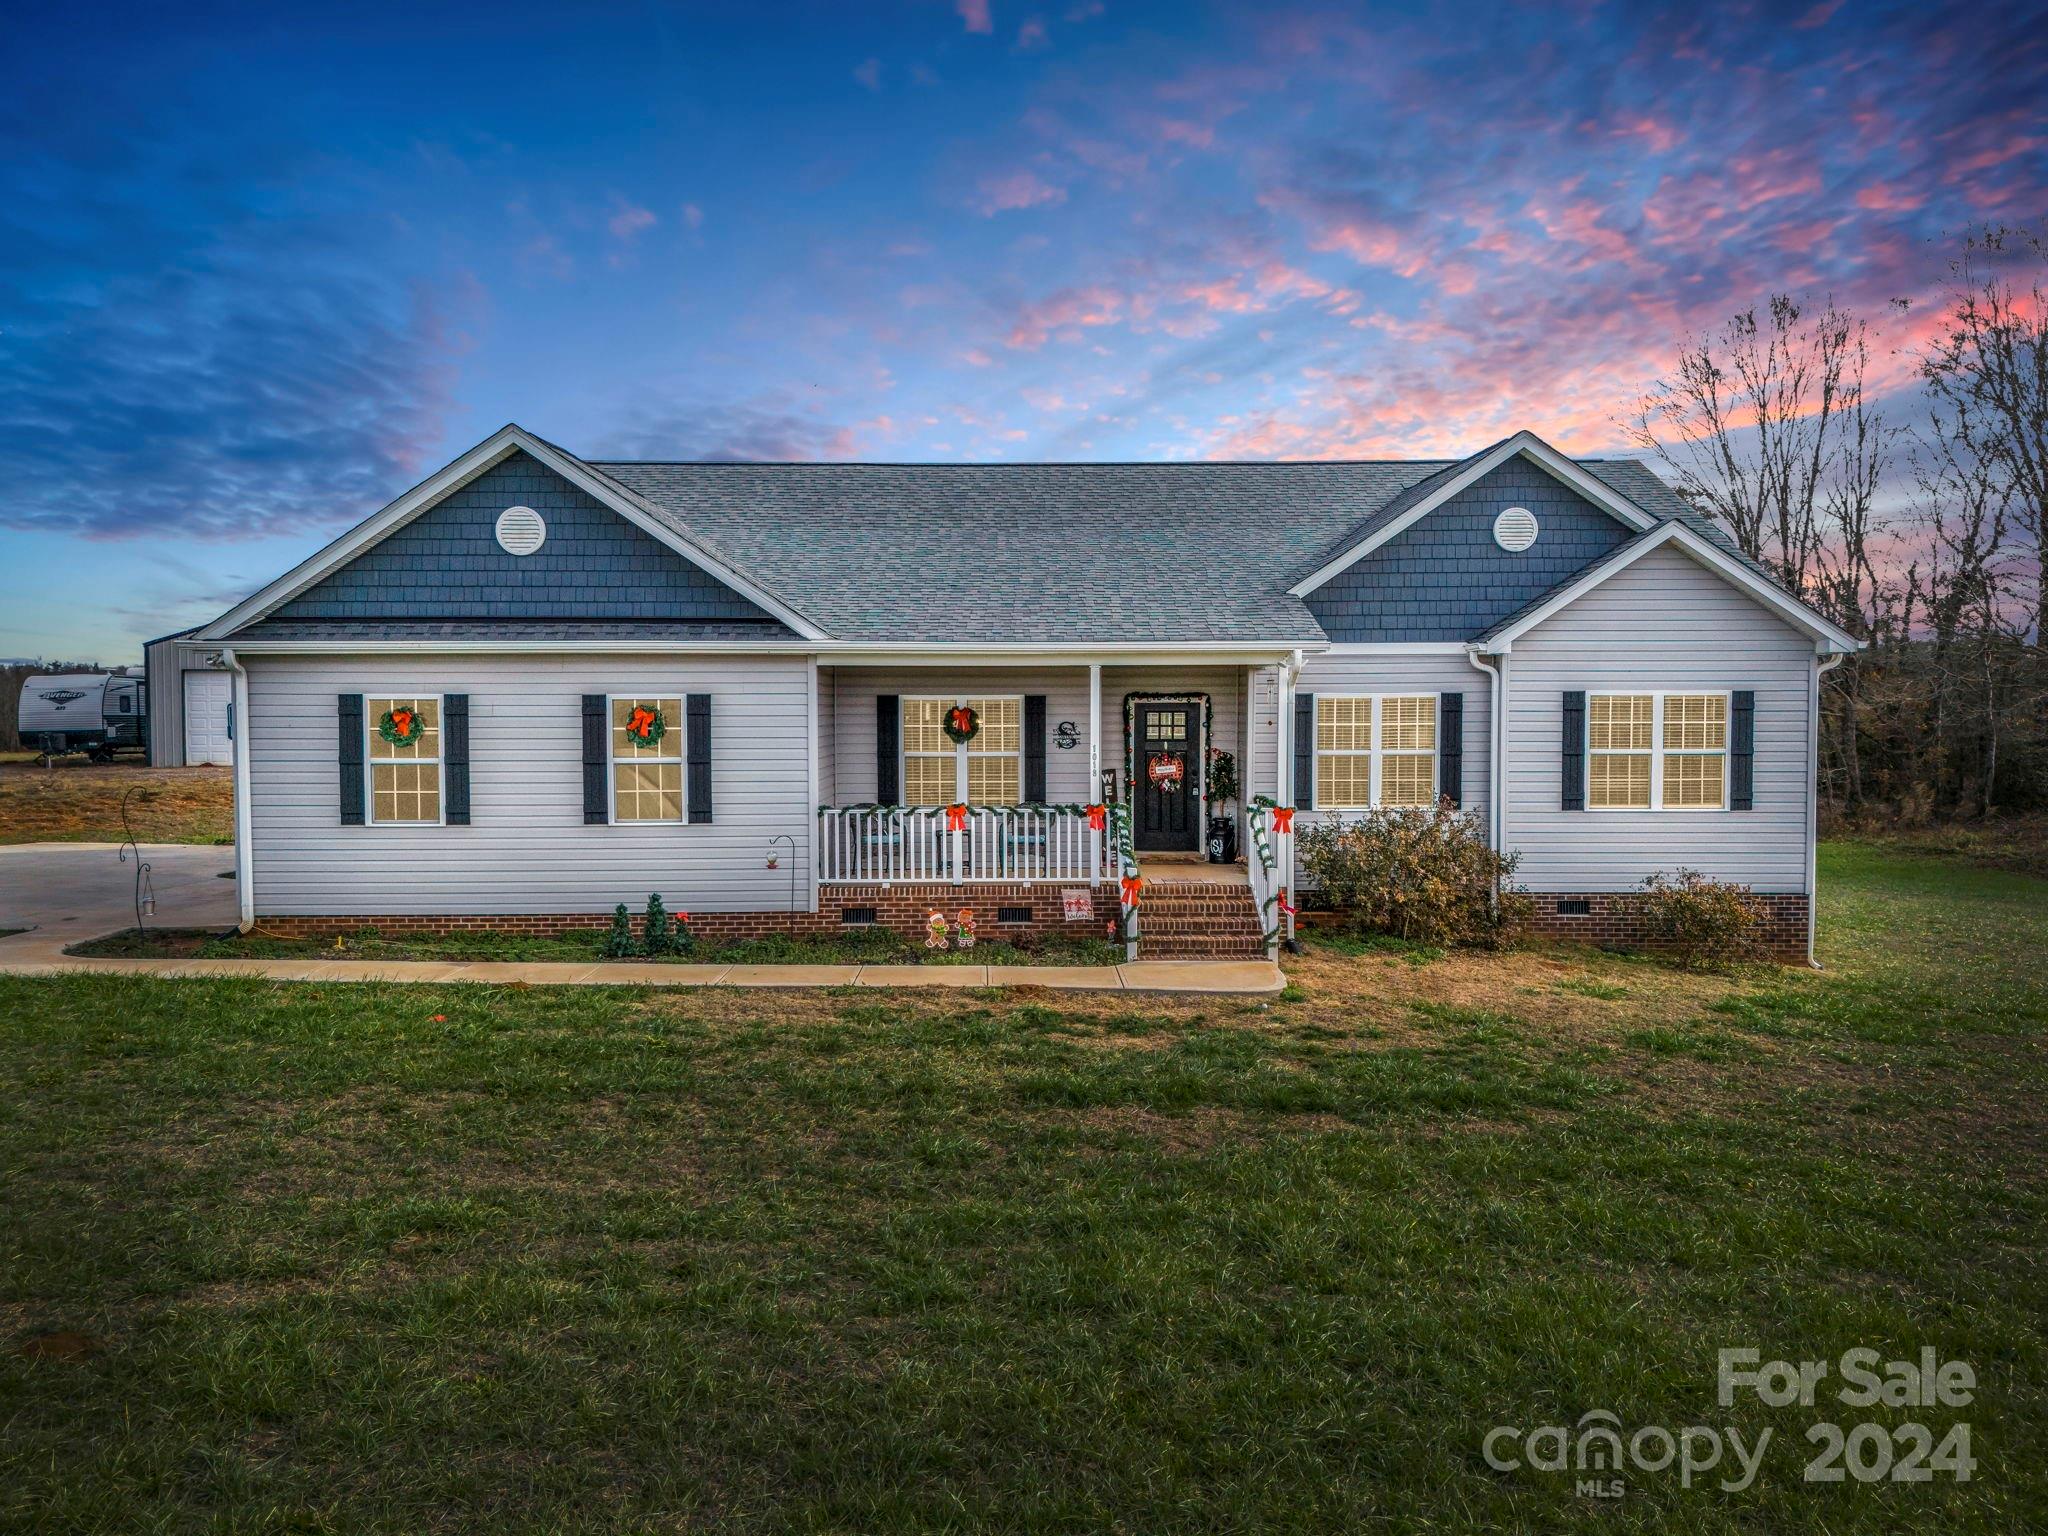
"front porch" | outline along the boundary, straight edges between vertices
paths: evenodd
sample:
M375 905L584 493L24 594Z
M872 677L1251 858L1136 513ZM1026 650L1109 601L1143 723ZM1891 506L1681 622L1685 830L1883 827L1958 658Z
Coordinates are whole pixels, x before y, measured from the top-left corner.
M819 666L816 689L818 811L814 879L819 917L921 926L931 913L961 907L1043 931L1083 921L1117 931L1135 958L1141 929L1152 936L1145 953L1201 954L1205 938L1230 955L1271 950L1284 902L1271 901L1277 860L1260 869L1249 809L1257 799L1282 800L1285 657L1241 657L1170 662L1053 661L1043 658ZM1221 848L1211 847L1210 816L1228 823Z

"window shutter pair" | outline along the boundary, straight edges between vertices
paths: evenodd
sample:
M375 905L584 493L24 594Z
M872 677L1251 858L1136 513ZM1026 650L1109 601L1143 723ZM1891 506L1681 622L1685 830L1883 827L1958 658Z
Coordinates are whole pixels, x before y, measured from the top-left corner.
M713 822L711 695L694 693L685 695L685 812L688 823ZM605 824L609 821L608 782L610 720L608 697L603 694L582 695L583 789L583 819L586 824Z
M358 826L366 824L367 742L363 694L337 695L339 820L342 825ZM443 789L442 804L445 825L470 825L470 748L468 695L448 694L442 697L441 720Z
M876 803L887 805L899 804L901 793L900 695L878 695L876 700L877 718L876 741ZM1046 756L1047 702L1045 695L1030 695L1023 697L1022 803L1043 805L1047 800Z
M1755 691L1743 690L1731 693L1728 726L1730 810L1749 811L1754 808ZM1562 722L1562 810L1583 812L1586 808L1587 739L1586 732L1586 692L1570 691L1563 693ZM1662 743L1652 742L1652 752L1662 750Z

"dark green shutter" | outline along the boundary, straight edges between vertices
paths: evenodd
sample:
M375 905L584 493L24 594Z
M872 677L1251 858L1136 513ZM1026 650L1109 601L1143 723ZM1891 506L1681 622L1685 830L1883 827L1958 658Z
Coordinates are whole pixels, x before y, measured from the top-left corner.
M1569 811L1585 811L1586 753L1586 695L1584 691L1569 691L1562 695L1562 809Z
M1455 808L1462 806L1463 716L1463 693L1445 692L1439 695L1438 731L1441 799Z
M1752 811L1754 799L1755 693L1746 690L1733 692L1731 699L1729 731L1730 749L1730 802L1732 810Z
M1029 804L1045 804L1047 799L1046 776L1047 701L1045 696L1025 696L1023 703L1023 802Z
M470 821L470 731L469 700L466 694L444 695L442 706L442 747L444 782L444 822L449 825L468 825Z
M1314 805L1314 775L1315 699L1313 693L1296 693L1294 707L1293 766L1294 788L1294 806L1303 809L1312 809Z
M711 706L713 698L707 694L688 694L685 703L686 735L686 808L688 821L708 823L713 820L712 764L713 751Z
M359 826L365 824L365 772L366 740L364 724L364 697L360 694L340 694L338 698L338 751L340 824Z
M894 806L900 799L900 699L894 695L877 695L876 781L876 803Z
M609 725L607 695L587 694L582 696L583 816L585 824L605 824L609 821L607 801L607 768Z

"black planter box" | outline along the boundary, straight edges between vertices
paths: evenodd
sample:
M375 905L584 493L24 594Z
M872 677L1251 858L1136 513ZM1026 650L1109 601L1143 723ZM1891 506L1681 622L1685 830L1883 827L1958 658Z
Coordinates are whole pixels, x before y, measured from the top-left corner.
M1213 816L1208 819L1205 845L1208 859L1212 862L1232 862L1237 858L1238 844L1237 824L1234 817L1222 816Z

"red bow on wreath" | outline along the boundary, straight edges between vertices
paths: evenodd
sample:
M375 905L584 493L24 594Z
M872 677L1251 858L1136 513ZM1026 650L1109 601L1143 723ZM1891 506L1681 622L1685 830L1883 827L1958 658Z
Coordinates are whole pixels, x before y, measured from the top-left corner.
M634 707L626 725L627 735L645 741L651 733L656 717L654 712L643 706Z
M1123 876L1120 882L1122 903L1127 907L1136 908L1140 902L1140 894L1144 881L1140 876Z
M413 733L413 724L416 717L414 711L407 709L396 709L391 712L393 726L401 737L410 737Z
M953 832L966 830L968 807L964 804L955 804L945 807L946 821L946 831Z
M950 713L950 719L955 731L965 734L973 730L976 718L975 711L966 706L955 706Z
M1101 831L1105 829L1106 821L1106 806L1101 804L1094 804L1086 807L1086 812L1090 829L1096 831Z
M1274 807L1272 811L1273 823L1273 831L1278 834L1291 833L1296 808L1288 807Z

